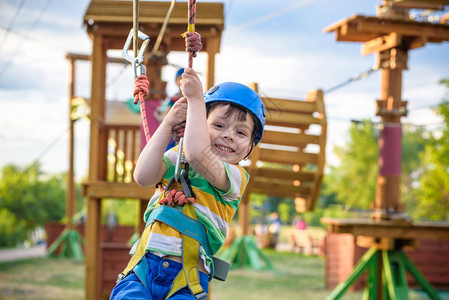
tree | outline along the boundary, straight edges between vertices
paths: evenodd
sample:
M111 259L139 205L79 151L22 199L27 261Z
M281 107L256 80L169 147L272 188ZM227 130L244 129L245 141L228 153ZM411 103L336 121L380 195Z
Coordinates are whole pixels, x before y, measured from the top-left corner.
M416 218L423 218L435 220L449 220L449 126L449 100L444 98L440 105L437 106L435 110L444 120L443 130L435 132L426 146L422 158L421 170L423 172L419 179L419 185L414 191L414 210L412 214ZM447 86L449 91L449 80L447 79L440 82Z
M334 151L340 160L340 166L337 167L333 166L330 167L331 172L325 176L323 188L323 195L329 197L348 208L363 209L369 209L375 198L376 186L378 174L378 137L379 133L374 124L366 120L359 123L351 125L349 132L349 141L344 145L340 147L335 147ZM412 203L411 207L414 207L413 203L414 195L410 192L416 179L416 171L420 163L420 155L423 151L427 142L425 129L419 128L413 128L404 126L402 138L402 166L401 181L402 201L405 203Z
M15 246L12 244L23 241L23 237L39 226L43 226L45 222L52 221L57 221L64 217L65 211L65 179L63 175L54 175L50 176L43 173L38 162L22 168L11 164L4 166L0 175L0 219L6 218L0 222L0 246ZM11 230L13 226L17 230Z
M336 200L340 203L350 207L368 209L375 196L375 189L378 171L378 165L377 165L378 151L377 142L378 132L372 122L365 120L357 124L352 124L349 130L349 140L345 145L335 147L334 152L340 161L340 166L330 166L330 173L324 177L325 185L324 194L327 195L335 194Z

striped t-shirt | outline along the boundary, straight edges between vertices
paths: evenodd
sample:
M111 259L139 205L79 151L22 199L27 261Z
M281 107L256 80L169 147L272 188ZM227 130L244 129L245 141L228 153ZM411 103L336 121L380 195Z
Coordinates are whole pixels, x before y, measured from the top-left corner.
M242 167L222 162L231 186L229 190L224 192L214 187L202 176L189 167L189 177L193 191L196 197L196 201L194 205L195 210L198 221L206 227L207 231L207 235L212 254L215 254L223 245L226 237L228 225L235 213L238 207L249 178L248 174ZM182 242L180 233L171 227L163 223L157 221L153 224L145 250L162 255L181 255ZM165 152L164 161L167 167L167 171L162 180L164 186L168 184L174 173L177 156L177 146ZM157 190L149 202L144 218L146 223L150 214L158 204L162 191ZM205 250L201 249L202 257L205 261L207 271L209 271L210 258L205 256ZM183 190L176 182L175 182L169 189ZM211 164L208 169L215 168Z

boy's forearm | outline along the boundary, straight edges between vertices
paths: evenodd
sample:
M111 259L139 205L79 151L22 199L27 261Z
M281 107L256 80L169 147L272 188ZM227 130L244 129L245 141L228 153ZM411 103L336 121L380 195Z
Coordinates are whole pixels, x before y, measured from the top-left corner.
M202 157L201 156L205 154L205 151L210 150L210 140L207 125L205 104L203 99L199 99L196 101L189 101L189 105L187 111L187 122L185 131L184 148L185 153L187 160L191 162L196 161L201 161Z
M146 186L153 185L160 181L165 172L165 165L163 162L163 156L172 134L172 129L166 122L162 122L156 131L146 145L139 156L133 175L134 179L139 185Z

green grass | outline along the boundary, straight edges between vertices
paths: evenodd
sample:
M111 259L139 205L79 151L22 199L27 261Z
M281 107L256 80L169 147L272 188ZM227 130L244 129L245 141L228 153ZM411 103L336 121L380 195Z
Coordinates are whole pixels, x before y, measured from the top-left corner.
M274 269L265 271L257 271L250 269L239 269L231 270L226 282L212 281L211 292L211 300L256 300L313 299L325 299L329 292L324 285L324 259L319 257L302 255L285 252L276 252L272 250L263 250L273 263ZM15 262L0 263L0 299L10 300L31 299L84 299L84 266L82 262L66 259L40 258ZM346 300L362 299L362 291L346 293L341 299ZM410 300L428 299L415 292L410 292Z
M274 270L258 271L249 269L231 270L226 282L213 281L212 286L212 294L214 300L233 300L242 299L242 295L245 295L244 299L248 300L255 299L253 300L275 299L279 300L288 299L324 299L329 292L324 285L324 259L312 256L309 257L285 252L277 252L264 250L264 252L274 265ZM361 292L349 293L345 299L361 299Z
M84 263L68 259L40 258L34 259L11 262L0 263L0 299L84 299Z

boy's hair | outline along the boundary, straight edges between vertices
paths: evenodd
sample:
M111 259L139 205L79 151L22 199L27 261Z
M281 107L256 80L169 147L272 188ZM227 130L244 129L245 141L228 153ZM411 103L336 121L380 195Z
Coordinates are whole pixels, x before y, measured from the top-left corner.
M213 101L215 102L206 103L206 117L208 117L211 112L219 105L229 105L225 113L224 117L227 118L237 113L237 120L242 122L246 121L247 115L249 114L253 120L254 126L251 135L251 142L254 142L255 136L258 131L259 131L260 127L259 122L255 116L246 108L240 105L231 102L225 101Z

